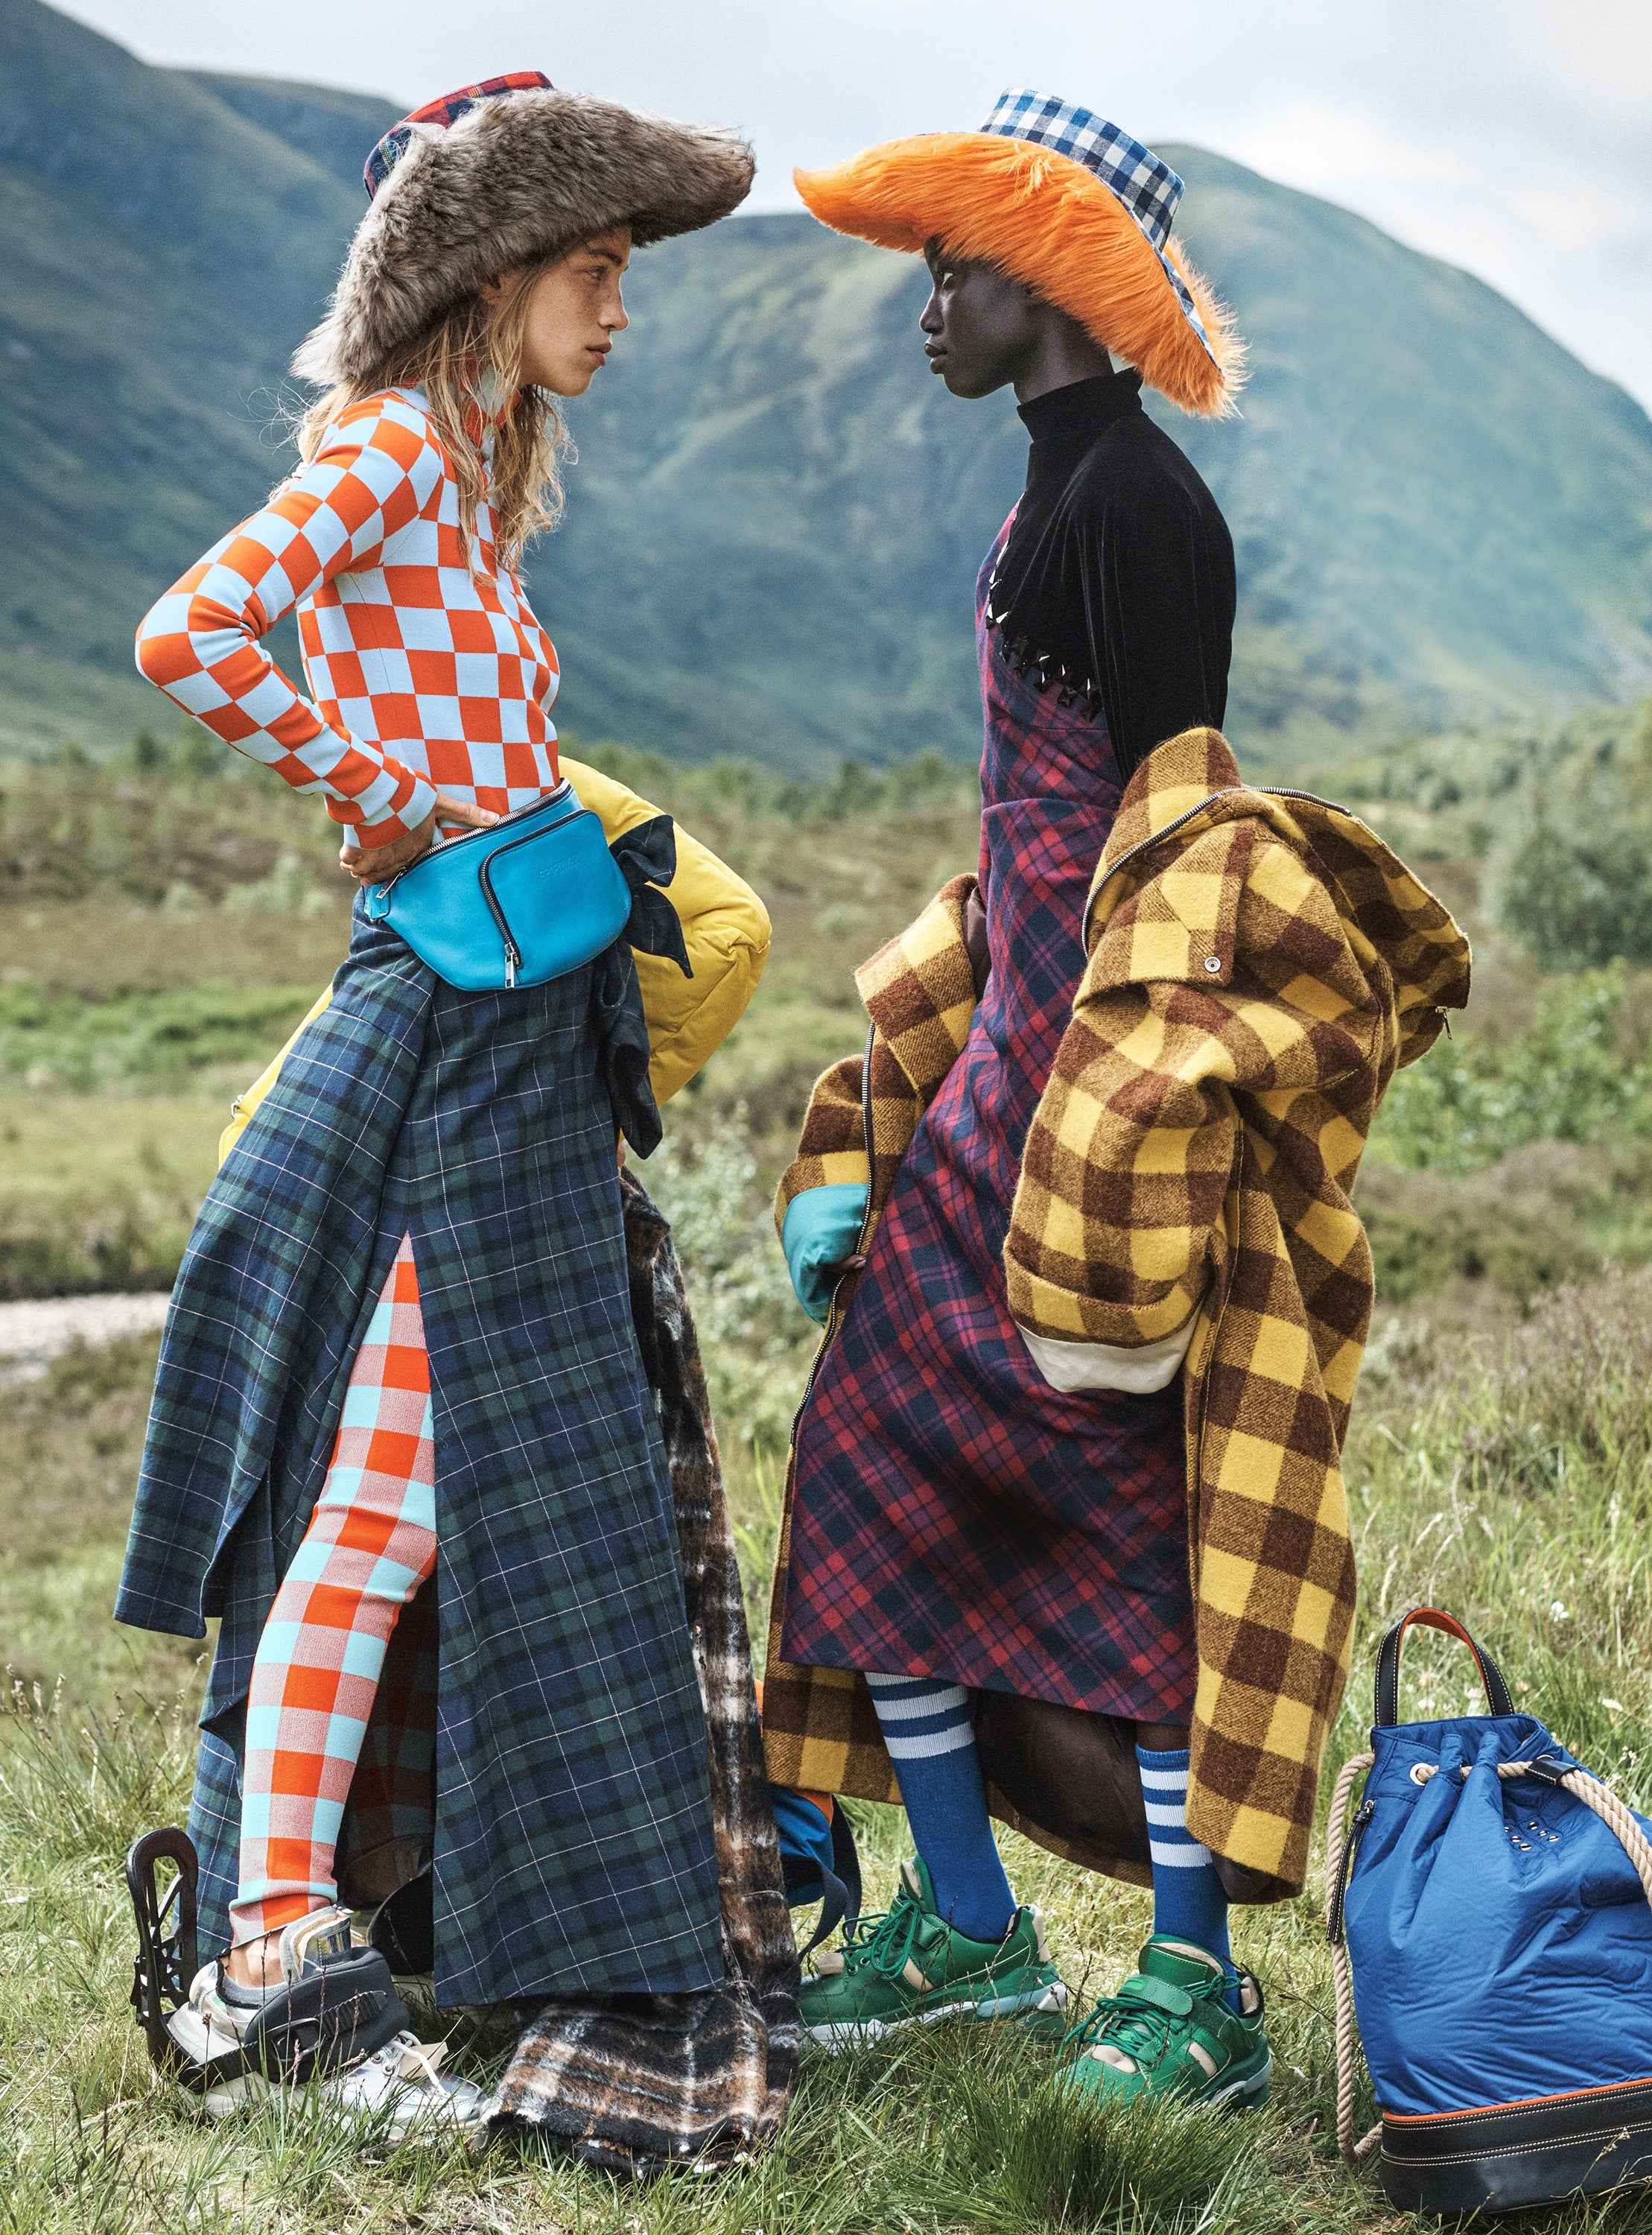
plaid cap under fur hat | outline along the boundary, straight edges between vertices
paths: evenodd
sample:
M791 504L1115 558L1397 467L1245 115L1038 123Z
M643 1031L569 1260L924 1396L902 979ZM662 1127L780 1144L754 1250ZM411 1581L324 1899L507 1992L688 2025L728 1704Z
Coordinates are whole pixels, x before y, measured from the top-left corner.
M460 89L413 113L378 143L364 173L371 203L354 238L327 317L295 353L293 371L319 385L370 377L458 302L501 275L623 225L637 247L707 226L734 211L748 193L754 167L751 148L734 133L692 126L556 88L539 73L520 73Z
M370 201L415 137L415 128L422 123L448 127L480 102L521 90L555 90L552 81L539 71L513 73L482 81L445 95L414 111L380 138L363 167L363 184Z
M1218 415L1228 410L1241 379L1243 349L1227 312L1170 236L1182 181L1171 167L1116 126L1082 107L1025 88L1003 93L977 132L928 134L881 144L830 170L793 173L799 192L813 214L834 229L910 252L937 239L957 258L989 263L1068 311L1104 347L1137 367L1146 382L1191 412Z

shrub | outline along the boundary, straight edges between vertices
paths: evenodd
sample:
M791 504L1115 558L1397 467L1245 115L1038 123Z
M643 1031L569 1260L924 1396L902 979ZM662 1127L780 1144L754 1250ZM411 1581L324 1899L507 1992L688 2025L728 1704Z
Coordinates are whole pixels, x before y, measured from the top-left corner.
M1400 1073L1388 1091L1373 1137L1379 1157L1403 1167L1460 1174L1478 1170L1525 1144L1544 1139L1585 1144L1652 1134L1652 1072L1643 1051L1628 1057L1619 1044L1625 986L1623 966L1615 964L1544 986L1532 1026L1499 1043L1476 1038L1439 1042L1421 1062Z
M1529 774L1489 863L1487 890L1493 919L1546 970L1588 968L1620 957L1636 963L1652 962L1652 705L1648 705L1627 738L1608 736L1591 746L1577 745Z
M233 1064L260 1069L314 1001L315 988L206 985L94 1000L63 993L48 993L26 982L0 986L0 1084L88 1093L140 1081L150 1085L179 1084L209 1066Z
M1652 1252L1647 1182L1652 1176L1652 1144L1585 1146L1539 1140L1518 1148L1481 1170L1460 1176L1367 1161L1355 1195L1373 1250L1378 1296L1393 1305L1437 1293L1460 1280L1485 1280L1525 1303L1533 1294L1592 1272L1605 1257L1637 1261Z

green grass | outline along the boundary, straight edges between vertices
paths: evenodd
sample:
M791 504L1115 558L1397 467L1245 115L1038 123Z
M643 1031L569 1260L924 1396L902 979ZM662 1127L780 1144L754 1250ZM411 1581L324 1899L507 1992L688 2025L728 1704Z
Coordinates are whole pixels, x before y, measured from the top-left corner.
M132 1941L118 1863L130 1835L183 1812L203 1646L119 1629L109 1619L155 1353L153 1336L69 1353L43 1379L0 1386L0 2235L120 2229L604 2235L1335 2235L1398 2225L1332 2147L1330 1987L1315 1899L1236 1915L1236 1947L1265 1979L1278 2079L1265 2114L1098 2115L1052 2091L1050 2050L1007 2031L949 2028L838 2060L808 2057L781 2140L746 2168L630 2192L526 2148L373 2150L303 2099L210 2129L150 2069L125 2004ZM1380 1308L1346 1462L1362 1585L1354 1689L1331 1737L1326 1779L1362 1743L1376 1634L1407 1605L1443 1603L1486 1636L1528 1707L1637 1803L1652 1779L1652 1273L1602 1273L1603 1260L1652 1257L1648 1078L1652 980L1622 969L1551 980L1482 921L1466 803L1401 782L1421 750L1398 760L1394 809L1477 940L1476 1007L1390 1102L1360 1187L1379 1265ZM0 1296L164 1284L170 1279L234 1091L258 1072L343 946L343 908L306 897L329 891L330 837L261 825L241 781L160 756L98 778L110 816L51 820L64 770L40 770L25 846L12 811L0 1061ZM616 750L602 757L719 849L765 893L776 926L772 963L753 1007L710 1069L670 1109L667 1144L642 1173L674 1222L689 1275L725 1455L754 1634L761 1636L778 1517L780 1451L815 1337L790 1297L767 1204L816 1072L862 1040L852 968L976 851L975 803L945 771L903 782L846 772L813 789L734 770L686 771ZM1004 1838L1017 1889L1045 1908L1063 1970L1087 1995L1113 1984L1148 1928L1146 1899ZM1422 1716L1472 1706L1464 1656L1431 1636L1407 1648L1402 1712ZM857 1807L872 1899L885 1898L905 1842L898 1811ZM484 2081L499 2068L500 2035L454 2020L454 2057ZM1652 2203L1568 2211L1554 2225L1652 2230Z
M331 829L196 733L140 742L121 761L95 770L71 754L14 774L0 823L6 962L0 994L0 1295L166 1283L172 1276L222 1117L337 964L348 934ZM1427 1061L1394 1082L1360 1183L1385 1303L1491 1295L1510 1308L1610 1259L1638 1263L1652 1255L1652 974L1620 965L1544 978L1515 939L1485 920L1479 887L1504 842L1497 818L1525 813L1532 786L1581 759L1616 768L1644 726L1643 709L1456 741L1453 752L1422 743L1323 776L1322 788L1364 800L1465 921L1476 942L1474 1005ZM790 1151L813 1078L863 1039L853 968L979 850L972 781L930 757L880 774L847 764L811 784L729 760L696 770L615 745L570 745L678 815L764 893L775 926L770 964L753 1006L710 1066L672 1105L669 1132L689 1159L737 1122L753 1167L738 1190L740 1218L755 1217ZM719 1320L742 1373L797 1340L781 1295L780 1320L750 1341ZM734 1383L723 1391L751 1432L767 1432Z
M99 1001L66 993L49 994L29 984L0 986L0 1082L8 1086L87 1094L176 1085L234 1066L239 1073L261 1065L258 1055L280 1045L312 1004L320 987L240 987L221 980L199 986Z
M0 1298L168 1285L213 1164L215 1142L235 1093L259 1072L336 967L349 938L334 838L310 803L288 801L269 780L153 744L121 765L92 770L72 758L14 772L0 824ZM880 777L846 765L815 786L731 763L694 772L612 746L586 754L675 812L763 891L775 923L774 951L756 1000L710 1069L672 1105L671 1133L686 1151L726 1134L735 1113L755 1156L741 1184L741 1217L755 1217L791 1148L814 1077L864 1036L852 969L978 851L978 799L971 779L924 759ZM284 843L278 848L260 818L266 807Z
M216 1164L218 1138L228 1117L229 1093L220 1098L77 1097L58 1093L0 1094L0 1298L164 1288L173 1281L194 1214Z
M1316 1898L1235 1915L1236 1949L1264 1978L1277 2068L1273 2104L1234 2118L1187 2111L1112 2117L1065 2103L1050 2088L1051 2051L1005 2029L947 2028L835 2060L810 2053L781 2140L746 2168L632 2192L511 2143L477 2159L422 2146L371 2151L304 2100L212 2129L197 2124L185 2095L152 2074L125 2003L132 1944L118 1863L129 1837L182 1811L193 1736L177 1700L197 1684L197 1645L121 1632L108 1620L154 1346L137 1339L62 1359L44 1379L0 1389L0 1637L16 1681L0 1749L0 2235L90 2230L396 2231L696 2235L1035 2235L1088 2229L1114 2235L1329 2235L1394 2226L1367 2173L1350 2177L1331 2147L1331 2009ZM1352 1693L1333 1734L1326 1778L1363 1742L1375 1635L1404 1607L1428 1600L1461 1615L1492 1647L1527 1707L1629 1799L1644 1804L1652 1774L1644 1744L1652 1701L1652 1272L1550 1297L1503 1337L1444 1344L1414 1315L1381 1328L1347 1458L1363 1601ZM1147 1898L1004 1837L1017 1890L1044 1907L1064 1974L1087 1995L1112 1986L1149 1925ZM733 1437L732 1489L754 1604L763 1596L774 1520L774 1472ZM1466 1655L1428 1636L1407 1647L1401 1712L1419 1718L1474 1706ZM730 1252L707 1208L728 1174L711 1156L681 1176L684 1247ZM857 1807L873 1900L885 1897L905 1841L898 1811ZM1558 2213L1555 2228L1652 2228L1652 2202ZM485 2080L498 2066L500 2035L452 2021L456 2061Z
M25 1703L56 1697L61 1681L71 1708L110 1715L116 1700L170 1704L180 1687L193 1682L206 1646L118 1627L110 1619L137 1471L159 1337L144 1335L70 1350L43 1378L0 1385L0 1646L8 1700L20 1686Z

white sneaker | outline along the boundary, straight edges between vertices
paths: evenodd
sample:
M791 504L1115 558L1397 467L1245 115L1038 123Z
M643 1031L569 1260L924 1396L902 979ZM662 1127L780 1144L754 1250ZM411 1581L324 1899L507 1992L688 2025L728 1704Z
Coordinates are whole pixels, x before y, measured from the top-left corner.
M349 1911L335 1906L311 1913L282 1930L278 1940L279 1978L263 1988L243 1987L231 1979L222 1961L210 1961L195 1975L186 2004L167 2018L167 2031L196 2074L192 2085L226 2085L244 2074L273 2068L292 2081L359 2061L400 2035L408 2019L383 1956L353 1935Z
M382 2048L346 2068L308 2083L312 2095L369 2122L371 2140L397 2143L415 2133L460 2133L478 2125L486 2098L473 2082L438 2070L446 2053L447 2043L421 2044L412 2032L401 2032ZM247 2074L206 2091L202 2105L210 2116L223 2117L243 2107L265 2101L282 2088L257 2074Z

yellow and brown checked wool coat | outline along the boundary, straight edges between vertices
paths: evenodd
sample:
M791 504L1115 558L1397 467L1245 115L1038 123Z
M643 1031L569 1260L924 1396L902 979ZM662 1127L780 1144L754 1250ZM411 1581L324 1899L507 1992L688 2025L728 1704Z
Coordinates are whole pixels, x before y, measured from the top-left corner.
M1258 1897L1297 1892L1304 1882L1320 1755L1345 1681L1355 1584L1339 1459L1372 1306L1371 1259L1349 1193L1379 1102L1396 1067L1420 1057L1468 992L1468 947L1453 920L1363 823L1328 802L1246 786L1220 733L1196 729L1159 746L1133 777L1096 873L1086 918L1087 964L1070 1024L1029 1131L1004 1256L1011 1310L1034 1343L1127 1372L1132 1353L1185 1344L1188 1498L1198 1656L1188 1826ZM964 938L968 878L957 880L859 977L873 1027L867 1059L835 1065L819 1082L778 1208L810 1186L869 1176L873 1183L864 1250L918 1118L967 1037L976 993ZM852 1672L770 1667L764 1699L772 1774L783 1781L887 1799L898 1791L864 1682ZM996 1812L1055 1850L1138 1880L1142 1866L1029 1821L995 1793ZM775 1602L783 1599L787 1544L783 1534Z

